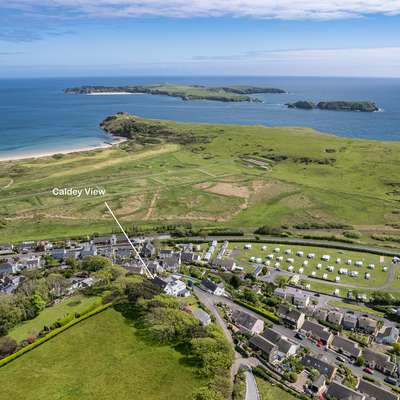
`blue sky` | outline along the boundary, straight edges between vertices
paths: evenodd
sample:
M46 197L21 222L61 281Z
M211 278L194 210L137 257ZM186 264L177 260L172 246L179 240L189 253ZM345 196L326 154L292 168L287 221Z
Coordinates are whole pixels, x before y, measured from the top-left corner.
M63 0L11 0L0 6L0 77L43 76L170 75L290 75L333 76L375 76L400 77L400 0L279 0Z

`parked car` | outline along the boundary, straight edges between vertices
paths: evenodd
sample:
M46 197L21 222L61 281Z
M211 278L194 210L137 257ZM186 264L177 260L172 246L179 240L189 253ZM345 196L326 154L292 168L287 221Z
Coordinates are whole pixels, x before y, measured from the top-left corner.
M295 337L300 340L304 340L306 337L306 336L298 332L295 334Z
M345 363L346 361L346 359L345 358L341 356L337 356L336 359L338 361L342 363Z
M397 385L397 383L398 383L396 379L392 377L386 377L385 379L385 383L386 382L392 385Z
M374 375L374 371L370 368L367 367L362 370L367 373L372 375L373 373Z

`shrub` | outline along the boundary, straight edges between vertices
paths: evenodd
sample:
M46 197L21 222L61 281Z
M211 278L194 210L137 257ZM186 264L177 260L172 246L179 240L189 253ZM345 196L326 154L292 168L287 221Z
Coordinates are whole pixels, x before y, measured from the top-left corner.
M0 338L0 357L2 358L11 354L16 350L17 346L17 342L13 339L9 337L5 336Z

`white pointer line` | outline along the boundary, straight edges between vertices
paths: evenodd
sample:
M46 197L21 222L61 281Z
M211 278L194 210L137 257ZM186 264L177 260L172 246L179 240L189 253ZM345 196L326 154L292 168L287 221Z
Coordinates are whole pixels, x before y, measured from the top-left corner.
M107 202L105 202L105 204L108 210L116 222L122 232L130 245L139 259L143 265L145 269L146 274L152 279L154 279L154 277L152 274L149 270L146 264L135 247L132 243L122 226L118 220L109 206Z

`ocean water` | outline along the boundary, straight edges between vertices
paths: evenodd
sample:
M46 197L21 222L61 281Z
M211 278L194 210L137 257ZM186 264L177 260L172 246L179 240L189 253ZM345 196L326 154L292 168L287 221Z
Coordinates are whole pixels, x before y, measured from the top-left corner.
M71 78L0 80L0 158L9 156L37 154L59 150L94 147L111 139L101 131L98 125L105 117L119 111L126 111L143 117L175 120L179 121L246 124L261 124L269 126L304 126L343 136L381 140L400 140L400 79L377 79L277 77L127 77L123 78ZM195 101L185 102L179 99L165 96L137 95L93 96L64 94L63 89L70 86L89 85L112 85L166 83L165 82L213 85L236 84L263 85L285 89L289 94L273 94L257 95L264 103L226 103L210 101ZM303 99L316 101L325 100L374 100L382 110L375 113L369 113L287 109L285 103Z

